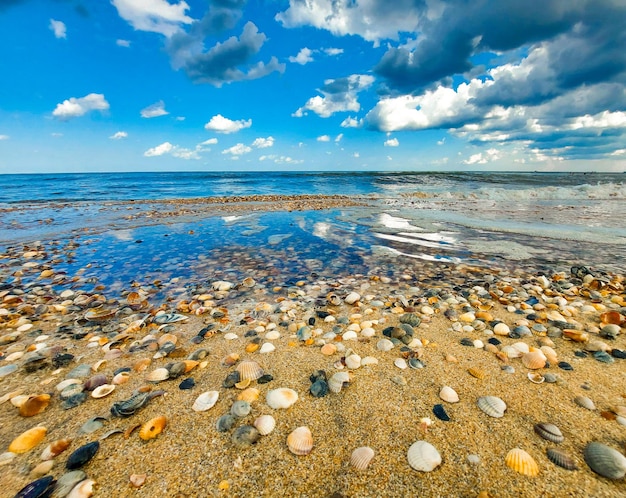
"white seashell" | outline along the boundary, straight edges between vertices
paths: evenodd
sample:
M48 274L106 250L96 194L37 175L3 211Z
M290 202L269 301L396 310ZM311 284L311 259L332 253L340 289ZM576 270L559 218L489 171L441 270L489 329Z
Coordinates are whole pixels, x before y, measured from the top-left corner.
M484 343L481 340L477 339L473 341L473 344L474 348L481 349L484 347Z
M262 368L257 362L253 361L243 361L237 365L236 370L240 373L240 377L241 381L250 380L255 380L261 377L264 373Z
M358 354L353 354L348 356L345 360L346 367L349 369L358 369L361 365L361 358Z
M493 331L495 335L505 336L509 336L510 330L509 326L502 322L499 322L494 326Z
M91 396L94 398L102 398L110 394L115 390L116 386L112 384L104 384L100 386L99 386L92 391Z
M356 292L350 292L344 299L345 303L351 305L355 303L361 299L361 296Z
M410 446L407 453L407 458L410 466L415 470L425 472L429 472L433 470L442 463L441 456L435 447L426 441L417 441Z
M11 398L10 401L12 405L18 408L20 408L30 397L31 396L27 395L21 394L23 395L18 395Z
M71 385L78 384L82 385L83 382L78 379L66 379L55 386L55 389L59 392L63 391L65 388Z
M378 364L378 359L372 356L368 356L361 359L361 366L376 365Z
M581 395L574 398L575 403L582 407L587 409L590 410L595 410L595 405L591 399L585 396Z
M290 451L296 455L302 456L307 455L310 453L313 447L313 440L311 432L307 427L303 426L297 428L288 435L287 440L287 444Z
M441 399L445 401L450 403L454 403L459 402L459 397L455 390L452 388L448 386L443 386L440 391L439 395Z
M504 353L510 359L518 358L522 356L523 353L522 353L517 349L510 345L509 345L502 347L501 352Z
M208 391L199 395L194 402L192 406L192 409L197 412L207 411L215 405L219 397L219 391Z
M269 343L264 343L261 347L259 351L260 353L264 354L269 353L275 351L276 347L273 344Z
M522 355L527 353L531 351L530 350L529 345L523 342L517 342L513 344L512 343L511 347L518 351Z
M394 361L394 365L398 368L403 370L407 368L408 366L406 360L402 358L396 358Z
M544 382L545 380L544 376L537 372L529 372L527 375L529 380L534 383L536 384L540 384Z
M377 346L376 346L379 351L390 351L394 346L393 342L388 339L381 339L377 342Z
M7 452L0 454L0 467L4 465L6 465L12 462L13 460L17 455L17 453L15 453L7 451Z
M376 333L374 329L370 327L365 327L367 328L363 328L361 332L361 335L365 337L373 337L375 334Z
M369 447L359 447L354 450L351 455L350 464L357 470L365 470L368 466L375 454L374 450Z
M298 399L298 393L292 389L288 388L279 388L268 391L266 397L266 401L267 405L274 409L286 409L293 405Z
M328 385L330 390L335 393L339 393L343 387L344 383L350 382L350 377L348 372L338 372L334 374L328 380Z
M478 407L485 413L490 416L496 418L502 418L507 407L504 401L498 397L492 396L484 396L478 398L477 403Z
M585 461L593 471L602 476L607 478L616 480L621 479L626 475L626 457L616 450L606 445L596 442L590 442L584 450L584 457Z
M146 380L150 382L158 382L163 381L168 379L170 375L168 368L161 367L156 369L152 371L146 376Z
M113 377L113 384L118 385L120 385L126 383L130 378L130 372L122 371L124 372L120 372Z
M354 331L351 330L347 331L342 335L342 340L355 340L358 338L358 334Z
M265 335L265 339L270 340L275 340L279 338L281 336L279 331L275 330L271 330L271 331L266 333Z
M22 351L17 351L10 354L4 358L4 361L8 363L15 361L21 358L25 353Z
M270 415L262 415L257 417L254 422L254 426L258 431L262 435L267 435L273 431L275 427L276 423L275 419Z
M225 340L233 340L238 338L237 334L231 332L229 333L228 333L223 336Z

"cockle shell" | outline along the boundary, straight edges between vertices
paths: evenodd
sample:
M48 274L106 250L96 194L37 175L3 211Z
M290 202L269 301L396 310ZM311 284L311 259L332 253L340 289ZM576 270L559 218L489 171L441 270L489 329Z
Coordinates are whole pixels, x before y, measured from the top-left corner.
M529 347L527 343L522 342L515 342L517 343L513 343L510 347L514 349L519 352L521 356L531 351Z
M236 369L240 374L240 378L242 381L249 380L251 381L256 380L261 377L264 373L262 368L257 362L251 361L243 361L237 365Z
M485 372L477 368L473 367L472 367L468 369L468 373L472 376L476 378L481 380L485 378Z
M366 446L357 448L353 451L351 455L350 464L357 470L365 470L368 466L375 454L374 450L369 447Z
M345 360L345 364L348 369L353 369L351 370L358 369L361 365L361 358L359 355L355 354L350 354Z
M495 335L504 336L508 336L510 332L510 330L509 326L502 322L500 322L494 326L493 331Z
M569 455L562 450L557 448L549 448L547 451L547 456L550 461L559 466L567 470L577 470L578 466L577 462Z
M588 466L595 472L601 476L616 480L621 479L626 475L626 457L616 450L604 444L596 442L590 442L584 450L584 459Z
M545 381L545 377L539 373L537 372L529 372L527 375L529 380L534 383L536 384L540 384L544 382Z
M313 439L312 434L308 427L302 426L297 428L288 435L287 440L287 445L289 449L293 454L301 456L308 455L311 451L313 447Z
M591 399L585 396L579 395L574 398L575 403L582 407L592 411L596 409L595 405Z
M147 422L141 426L139 433L139 437L143 440L147 440L152 439L158 436L163 430L167 424L167 418L164 416L160 416L152 419Z
M272 432L276 426L276 422L274 418L270 415L261 415L255 419L254 424L253 424L260 434L264 436Z
M50 460L54 458L60 454L64 451L71 445L72 439L66 438L68 439L63 439L57 440L49 444L43 451L41 455L41 460Z
M539 423L534 425L534 431L542 438L547 440L558 444L564 441L564 437L560 430L556 425L549 423Z
M530 454L519 448L514 448L505 456L505 464L510 468L521 474L529 476L537 476L539 473L539 468L536 462Z
M293 405L298 399L298 393L292 389L288 388L279 388L268 391L266 397L266 401L267 405L274 409L286 409Z
M255 388L248 388L244 390L237 396L237 400L244 401L251 403L255 401L259 398L259 394L260 394L259 390Z
M208 391L199 395L194 402L192 406L192 409L197 412L207 411L215 405L219 397L219 391Z
M539 369L545 367L546 363L546 358L544 354L540 351L532 351L523 355L521 359L524 366L530 369Z
M115 390L116 386L112 384L105 384L98 387L92 391L91 396L94 398L102 398L110 394Z
M25 453L39 444L45 437L47 430L45 427L37 426L26 431L13 440L9 446L8 451L14 453Z
M166 380L170 377L170 373L168 369L163 367L160 367L150 372L146 377L146 381L157 383Z
M484 396L478 398L477 403L478 407L485 413L490 416L496 418L502 418L507 407L504 401L498 397L492 396Z
M19 407L19 412L20 416L26 417L30 417L38 414L43 412L48 406L50 402L50 395L46 394L39 394L41 395L31 396Z
M421 440L412 444L407 451L407 457L409 465L415 470L425 472L429 472L433 470L443 462L441 456L435 447L426 441Z
M452 388L448 386L443 386L440 391L439 396L441 399L445 401L450 403L454 403L459 402L459 397L455 390Z

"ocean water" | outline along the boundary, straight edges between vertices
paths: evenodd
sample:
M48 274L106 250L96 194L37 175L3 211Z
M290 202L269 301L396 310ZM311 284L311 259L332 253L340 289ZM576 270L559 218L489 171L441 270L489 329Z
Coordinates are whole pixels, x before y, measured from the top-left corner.
M0 251L39 241L61 247L69 240L76 242L68 257L57 263L68 275L76 271L113 289L125 289L133 281L171 280L180 288L211 279L237 279L263 269L264 275L278 275L287 280L311 274L333 276L393 272L395 268L411 263L418 273L420 264L467 264L533 271L564 270L575 264L621 273L626 272L626 174L587 174L419 173L349 173L156 173L32 175L0 175ZM139 201L184 198L266 195L350 195L367 206L310 211L245 212L218 216L187 216L164 219L132 219L127 214Z

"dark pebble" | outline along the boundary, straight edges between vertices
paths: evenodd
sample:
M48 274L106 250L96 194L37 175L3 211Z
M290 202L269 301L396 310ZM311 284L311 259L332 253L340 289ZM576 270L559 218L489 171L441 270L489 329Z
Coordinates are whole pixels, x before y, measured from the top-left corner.
M435 404L433 408L433 412L435 416L439 419L443 421L450 421L450 418L442 404Z
M326 381L327 380L327 376L325 371L323 370L318 370L311 374L309 378L310 382L314 383L318 380L322 380Z
M249 330L243 335L246 337L256 337L258 335L256 331L254 330Z
M578 350L574 352L574 355L581 358L586 358L588 357L588 353L587 352L580 350Z
M562 361L558 363L558 367L564 370L569 371L573 371L573 367L567 362Z
M326 311L322 310L318 310L317 309L316 314L319 318L323 320L324 319L330 315L330 313Z
M328 385L326 381L321 379L319 379L312 383L309 391L311 395L318 398L326 396L328 393Z
M473 340L468 338L463 338L460 340L460 344L465 346L472 347L474 346Z
M257 381L258 384L265 384L270 382L273 380L273 376L269 374L264 374L264 375L260 377Z
M93 442L89 443L82 446L73 452L69 457L66 463L66 469L71 470L78 469L90 461L95 455L99 449L100 444L97 440Z
M74 358L74 355L67 353L62 353L54 356L52 360L53 365L57 368L63 367L68 365Z
M501 344L501 341L494 337L490 337L488 340L488 343L492 344L497 346Z
M229 373L226 378L223 382L223 384L222 384L224 388L231 388L235 386L240 380L240 373L237 371L232 371L234 372Z
M53 491L56 485L56 480L51 476L45 476L28 484L15 495L15 498L42 498L49 497Z
M626 351L618 349L614 349L611 351L611 355L616 358L621 359L626 359Z
M593 357L598 361L605 363L610 364L614 362L614 359L607 353L603 351L598 351L593 353Z
M315 317L310 317L308 320L308 324L309 326L313 326L314 325L316 320Z
M202 336L197 335L197 336L192 337L190 340L191 343L196 344L200 344L204 339L204 337Z
M260 439L260 434L256 428L247 424L236 429L232 436L232 440L235 445L240 446L249 446L256 443Z
M66 399L62 402L61 407L65 410L71 409L76 407L80 405L85 402L87 398L87 394L83 392L75 394Z
M187 378L182 381L179 385L179 389L183 390L187 390L192 389L195 385L195 380L192 378Z

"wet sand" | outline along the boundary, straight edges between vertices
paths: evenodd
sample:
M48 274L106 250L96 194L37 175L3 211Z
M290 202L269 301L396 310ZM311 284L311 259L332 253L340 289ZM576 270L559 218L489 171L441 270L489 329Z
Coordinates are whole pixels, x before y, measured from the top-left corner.
M44 442L0 466L0 489L9 497L35 478L28 476L48 443L68 436L74 439L69 449L57 456L50 474L59 479L71 452L117 428L123 431L161 415L167 416L167 427L156 439L141 441L136 430L127 437L117 432L100 441L99 453L82 468L95 483L95 496L237 496L370 497L374 496L615 497L626 494L626 479L611 480L594 473L583 460L583 450L590 441L599 441L625 454L626 428L612 413L626 406L626 360L617 358L610 364L575 355L599 339L614 350L626 350L625 330L613 341L599 336L602 314L615 309L623 321L625 302L623 275L591 275L582 280L564 271L541 275L484 268L440 265L404 260L393 274L314 276L275 275L271 280L250 273L256 284L234 280L232 289L221 291L208 284L205 293L183 303L178 298L128 307L128 293L108 293L106 287L86 291L80 274L59 276L55 271L56 252L44 246L19 247L0 259L2 285L0 367L8 366L7 355L24 351L25 355L10 362L19 368L0 379L0 396L17 391L30 395L51 393L51 403L42 413L24 418L8 399L0 405L0 452L5 452L14 438L37 424L48 428ZM258 415L271 414L276 420L276 429L247 448L234 445L231 432L217 432L215 422L231 408L241 389L222 387L226 376L236 368L221 363L231 352L260 364L274 379L267 384L250 383L260 391L250 414L235 425L251 424ZM129 334L112 347L121 351L98 369L110 382L115 371L156 354L146 336L177 335L176 349L163 358L154 359L144 372L131 371L130 380L103 399L88 398L82 405L64 411L56 386L77 365L93 365L107 357L106 349L122 334ZM548 331L517 339L498 335L502 347L521 341L536 348L549 335L559 360L570 363L574 370L566 371L553 364L537 372L556 374L558 382L531 383L519 357L505 361L494 350L461 345L461 339L480 340L486 345L498 320L512 328L523 319ZM322 368L328 376L345 369L342 362L349 350L379 362L351 370L352 381L340 391L317 399L309 393L309 375ZM398 344L388 352L376 348L386 328L397 325L406 312L418 315L422 323L415 328L409 353ZM209 351L206 362L180 377L149 385L145 378L152 370L186 358L201 347ZM146 385L166 391L129 418L110 417L111 404L130 398L134 390ZM443 463L430 473L413 470L407 462L407 449L417 440L426 440L437 448ZM532 455L540 469L536 477L519 474L505 465L505 454L518 446ZM309 426L314 438L314 449L306 456L294 456L286 446L287 435L298 426ZM281 387L295 389L300 399L287 410L272 410L264 399L269 390ZM503 418L491 418L476 407L478 396L499 396L508 406ZM532 429L539 421L557 424L565 438L559 446L542 439ZM572 471L555 466L546 456L546 449L557 446L574 458L580 469ZM376 453L367 469L358 471L349 464L353 449L369 445ZM200 392L219 390L218 404L204 413L190 409ZM27 374L23 364L37 344L44 344L42 368ZM456 330L463 311L484 309L491 315L469 323L473 330ZM160 330L154 323L158 310L185 315L187 319ZM376 334L368 338L358 331L355 339L341 339L351 324L369 322ZM393 362L404 355L420 356L425 368L400 370ZM79 427L96 415L106 417L103 427L89 435L78 435ZM589 335L588 342L575 342L561 336L561 328L579 329ZM99 305L113 312L111 317L98 322L85 319L89 310ZM460 403L443 402L437 393L446 384L459 394ZM61 351L75 356L68 365L56 369L51 360ZM311 341L300 341L295 332L313 319ZM272 353L249 352L251 341L275 345ZM589 411L573 402L580 394L592 399L597 409ZM207 324L215 327L199 345L190 341ZM323 342L333 342L340 350L330 357L320 353ZM443 404L451 420L439 420L432 411L435 404ZM130 485L130 474L146 474L146 482L138 489ZM193 390L180 390L178 384L189 376L196 381ZM272 327L281 334L277 340L263 338ZM344 298L356 291L361 299L348 305ZM470 367L484 371L483 380L468 373ZM152 289L136 286L133 290L150 297ZM46 303L46 313L33 313L33 307ZM554 320L556 311L562 314L569 326ZM469 463L468 455L478 455L480 463ZM534 310L525 302L537 297ZM336 319L331 322L322 318L327 312ZM501 369L508 364L514 368L513 374ZM341 298L335 306L329 293ZM143 325L129 328L138 319ZM337 338L326 336L335 329Z

